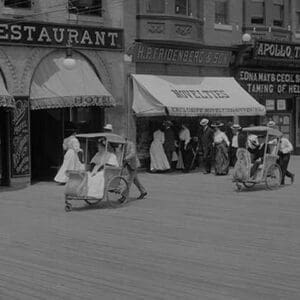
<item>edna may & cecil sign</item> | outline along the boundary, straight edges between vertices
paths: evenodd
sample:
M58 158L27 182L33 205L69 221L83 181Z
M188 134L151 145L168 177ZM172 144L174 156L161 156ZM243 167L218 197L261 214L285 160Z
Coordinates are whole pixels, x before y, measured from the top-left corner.
M152 45L136 42L131 52L133 55L133 60L136 62L144 62L159 63L176 64L199 65L209 66L213 65L216 66L225 67L229 66L230 61L231 57L231 51L211 49L209 48L186 48L168 47L164 45Z
M254 53L256 58L263 58L287 60L299 60L300 63L300 44L292 44L275 42L261 41L257 41L255 44L255 49Z
M284 72L256 71L254 70L240 70L238 73L238 77L237 79L242 86L250 93L269 94L278 94L282 95L286 94L293 95L300 95L300 73Z
M106 49L115 50L123 50L123 29L110 28L92 27L81 26L44 23L26 23L28 22L13 24L6 20L0 20L0 44L22 44L34 46L42 46L57 47L61 46L65 47L68 42L70 42L74 48Z

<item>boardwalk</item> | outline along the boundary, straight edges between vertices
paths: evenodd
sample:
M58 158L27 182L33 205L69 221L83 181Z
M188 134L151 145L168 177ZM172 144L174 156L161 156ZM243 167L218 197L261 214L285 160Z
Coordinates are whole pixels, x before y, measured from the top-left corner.
M31 299L215 299L300 299L300 186L300 171L295 183L275 191L266 191L261 187L248 192L236 193L229 177L218 177L199 173L158 175L142 174L142 179L152 193L147 200L133 201L121 209L109 209L104 206L94 209L80 209L81 203L77 203L78 209L70 213L64 213L63 187L50 183L40 183L19 191L1 191L0 199L0 299ZM300 158L294 158L291 170L300 170ZM132 195L137 195L134 189Z

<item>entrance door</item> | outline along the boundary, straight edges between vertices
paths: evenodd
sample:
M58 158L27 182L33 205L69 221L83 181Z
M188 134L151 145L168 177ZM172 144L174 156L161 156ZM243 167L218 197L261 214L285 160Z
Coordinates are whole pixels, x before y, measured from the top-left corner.
M9 134L8 130L9 114L10 113L0 110L0 185L9 185L9 169L8 160L9 162L8 153L8 144L9 140L8 138Z

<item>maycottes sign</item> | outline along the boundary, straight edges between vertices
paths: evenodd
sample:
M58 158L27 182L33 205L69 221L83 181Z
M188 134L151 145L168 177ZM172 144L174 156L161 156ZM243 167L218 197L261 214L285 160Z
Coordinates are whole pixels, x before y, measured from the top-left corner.
M300 63L300 45L298 44L291 44L275 42L261 41L257 41L255 45L255 49L254 53L256 58L263 58L287 60L299 60Z
M83 48L102 49L119 50L123 49L123 30L121 29L94 27L89 27L43 23L19 23L13 24L6 20L0 20L0 44L22 44L34 46L42 46L57 47L61 46L65 47L68 42L70 42L74 48Z

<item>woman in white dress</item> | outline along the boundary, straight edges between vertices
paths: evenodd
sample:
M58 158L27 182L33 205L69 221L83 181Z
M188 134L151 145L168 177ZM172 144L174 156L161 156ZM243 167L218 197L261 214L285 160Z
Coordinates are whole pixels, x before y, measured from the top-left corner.
M87 197L102 198L104 193L104 185L105 181L104 174L104 166L107 165L118 167L119 165L116 155L113 153L106 151L105 145L101 139L98 143L98 151L92 159L90 164L94 167L91 172L88 172L87 189Z
M222 124L224 123L216 122L211 126L215 128L214 138L215 158L215 175L227 175L229 170L229 154L228 150L230 143L228 138L225 133L220 130L220 127L224 125Z
M67 182L69 178L66 171L69 170L84 170L84 165L81 163L78 154L83 151L80 147L80 144L77 138L73 135L66 139L65 138L64 144L63 146L65 150L67 150L64 156L64 158L63 163L54 179L54 181L59 182L57 183L63 184Z
M164 150L163 145L165 141L165 139L164 132L159 129L153 133L153 140L150 147L150 159L151 157L150 169L152 172L157 171L163 171L168 170L170 169L170 165Z

